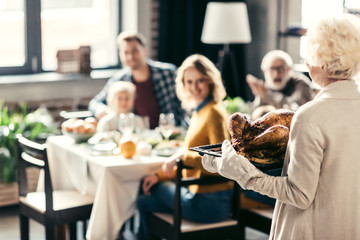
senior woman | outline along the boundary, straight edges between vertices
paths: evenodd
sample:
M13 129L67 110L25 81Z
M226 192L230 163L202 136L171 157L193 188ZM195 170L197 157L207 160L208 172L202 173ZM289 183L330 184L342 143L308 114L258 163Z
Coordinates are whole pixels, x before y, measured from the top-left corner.
M322 20L308 30L308 49L307 64L312 80L322 88L314 100L300 107L293 117L288 145L281 177L275 177L264 174L253 166L247 159L237 155L227 140L222 144L223 158L215 158L204 156L203 165L208 171L217 172L226 177L234 179L244 188L253 190L277 199L271 228L270 239L360 239L360 210L359 206L360 194L360 176L359 172L360 164L360 90L352 78L360 69L360 20L354 16L345 14L341 16Z
M196 54L188 57L178 69L176 81L176 91L179 98L182 102L183 108L195 110L190 122L189 128L185 137L185 146L187 150L181 158L185 165L195 168L191 170L183 170L183 177L201 177L212 174L204 170L201 163L201 156L197 153L189 150L189 148L201 145L220 143L229 138L226 122L227 120L227 114L221 102L226 95L220 73L212 62L204 56ZM215 222L224 220L229 215L231 208L232 182L228 182L210 186L192 186L182 189L181 199L182 211L182 217L187 220L199 222ZM168 180L175 177L173 169L176 164L175 160L164 164L161 171L154 175L145 177L142 187L144 194L138 198L138 208L140 215L140 225L138 239L146 239L146 214L151 211L164 212L172 212L175 192L175 184Z

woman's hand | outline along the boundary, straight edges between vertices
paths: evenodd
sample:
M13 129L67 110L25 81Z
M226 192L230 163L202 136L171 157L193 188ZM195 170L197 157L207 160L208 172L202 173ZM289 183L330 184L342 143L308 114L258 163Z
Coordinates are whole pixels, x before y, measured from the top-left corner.
M176 159L173 159L173 160L165 162L162 166L162 170L165 174L168 178L172 177L172 172L176 164Z
M246 189L246 185L250 178L261 172L253 165L249 161L249 160L242 156L237 154L232 145L228 140L225 140L222 145L222 158L216 158L212 156L208 155L204 155L202 159L202 164L205 170L209 172L214 173L218 172L221 175L227 178L237 181L242 188Z
M152 175L145 177L143 182L142 189L145 195L150 195L150 191L149 191L151 187L157 183L158 183L159 179L157 175L153 174L155 175Z

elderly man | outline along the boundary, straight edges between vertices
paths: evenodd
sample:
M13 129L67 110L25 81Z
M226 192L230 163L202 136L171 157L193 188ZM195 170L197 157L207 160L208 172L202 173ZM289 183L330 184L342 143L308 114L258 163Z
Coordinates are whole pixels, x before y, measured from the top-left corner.
M292 59L286 52L279 50L274 50L267 53L264 57L261 64L261 69L263 72L265 78L265 82L249 74L247 76L247 81L255 97L254 104L254 108L265 105L271 105L277 108L287 108L292 110L296 110L300 106L309 101L312 100L315 94L314 90L310 86L310 80L305 76L300 74L295 76L295 75L292 69L293 63Z
M110 78L100 93L99 93L90 101L89 108L94 114L99 119L107 114L110 110L106 103L107 90L111 83L115 81L128 81L133 82L136 86L136 97L135 101L134 112L140 116L149 118L151 128L155 128L158 124L159 113L173 113L178 126L182 125L184 117L180 102L176 96L175 87L175 81L176 67L172 64L153 61L147 58L146 40L140 33L121 32L117 39L119 50L120 60L125 67L117 73L114 77Z

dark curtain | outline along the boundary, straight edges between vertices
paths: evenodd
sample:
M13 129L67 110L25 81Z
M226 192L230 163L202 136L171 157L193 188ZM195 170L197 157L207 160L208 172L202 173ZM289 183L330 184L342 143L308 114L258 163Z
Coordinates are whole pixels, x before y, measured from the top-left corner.
M175 65L180 66L184 59L188 56L195 53L203 54L216 64L218 61L218 51L223 49L223 45L204 44L200 41L207 3L211 1L207 0L159 0L159 46L158 59L161 61L174 63ZM240 44L232 44L229 49L233 52L236 73L229 58L224 58L222 76L227 92L230 97L240 96L248 101L248 88L245 82L245 49L246 45ZM218 2L230 2L226 1L218 0Z

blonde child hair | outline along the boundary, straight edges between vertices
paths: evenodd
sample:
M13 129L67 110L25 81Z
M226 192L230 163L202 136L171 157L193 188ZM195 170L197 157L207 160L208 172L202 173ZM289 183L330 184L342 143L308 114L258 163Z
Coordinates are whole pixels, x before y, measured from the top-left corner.
M107 102L108 104L111 103L111 102L116 94L120 92L128 92L132 98L133 96L134 98L136 90L136 86L133 83L125 81L118 81L116 82L112 82L109 87L108 89Z

